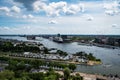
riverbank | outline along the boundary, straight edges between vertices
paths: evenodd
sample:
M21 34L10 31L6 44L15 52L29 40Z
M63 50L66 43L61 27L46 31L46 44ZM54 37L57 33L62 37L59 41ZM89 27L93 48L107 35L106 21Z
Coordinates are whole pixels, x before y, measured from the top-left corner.
M95 65L99 65L103 63L100 61L89 61L88 60L87 65L91 65L91 66Z
M92 43L84 43L78 42L78 45L82 45L89 46L95 46L105 48L116 49L120 49L120 47L108 45L104 44Z
M78 72L73 72L69 75L74 75L74 77L77 73L78 74L83 77L83 80L98 80L96 79L103 80L107 80L109 79L105 76L100 75L96 74L90 74ZM63 71L55 71L55 72L60 74L63 75L64 75Z
M91 66L97 65L101 65L103 63L99 61L89 61L86 63L78 62L70 61L67 63L71 63L74 64L79 65L83 64Z
M47 61L52 61L60 63L63 63L70 64L70 63L78 65L83 64L92 66L97 65L99 65L103 63L99 61L88 61L87 63L79 62L71 61L59 60L55 60L43 59L35 58L29 57L25 57L13 56L8 56L6 57L15 58L28 59L34 59Z

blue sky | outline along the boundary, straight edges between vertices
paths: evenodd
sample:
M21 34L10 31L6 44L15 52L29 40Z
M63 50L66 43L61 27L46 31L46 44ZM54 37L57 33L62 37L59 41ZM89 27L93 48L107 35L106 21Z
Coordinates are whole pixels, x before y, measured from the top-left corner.
M105 34L120 35L120 1L118 0L0 0L0 34L55 34L59 33L64 34Z

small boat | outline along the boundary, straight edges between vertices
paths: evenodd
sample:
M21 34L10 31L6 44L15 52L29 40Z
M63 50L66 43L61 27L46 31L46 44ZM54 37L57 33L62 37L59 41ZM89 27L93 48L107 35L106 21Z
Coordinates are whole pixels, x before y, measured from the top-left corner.
M34 40L41 41L44 39L40 37L36 37L36 39Z
M104 64L103 67L107 68L113 66L109 64Z

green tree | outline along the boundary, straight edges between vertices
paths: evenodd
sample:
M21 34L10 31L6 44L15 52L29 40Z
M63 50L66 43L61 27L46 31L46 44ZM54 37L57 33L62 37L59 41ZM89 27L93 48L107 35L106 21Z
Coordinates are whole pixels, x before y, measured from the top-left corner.
M7 80L5 79L12 80L14 77L14 72L12 71L6 70L2 72L0 72L0 80Z
M64 71L64 80L68 80L70 76L70 72L69 68L65 68Z
M76 73L76 75L72 77L74 78L71 80L83 80L83 76L82 78L79 73Z
M74 70L76 69L76 65L74 64L69 64L69 69Z
M47 78L46 76L44 80L59 80L57 79L56 79L56 75L49 75Z
M29 73L28 75L31 79L36 80L44 80L45 76L45 74L40 72L41 73Z

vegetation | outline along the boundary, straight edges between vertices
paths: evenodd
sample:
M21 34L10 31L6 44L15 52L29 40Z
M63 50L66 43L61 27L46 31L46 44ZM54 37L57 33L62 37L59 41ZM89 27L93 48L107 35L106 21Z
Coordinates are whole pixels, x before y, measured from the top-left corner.
M68 80L70 76L70 72L69 68L65 68L64 71L64 80Z
M85 36L74 36L72 39L72 41L77 41L84 40L86 42L90 41L94 39L93 37Z
M66 52L59 50L58 49L56 53L60 55L61 56L67 56L68 54Z
M24 44L14 46L11 42L2 42L4 43L0 44L0 51L7 52L39 52L40 51L39 47L35 46L28 46L23 43Z
M71 76L72 80L83 80L83 77L80 76L80 74L76 73L76 76Z
M63 68L63 69L67 67L72 70L75 70L76 69L76 65L75 64L71 64L61 63L51 61L47 61L34 59L30 59L16 58L2 57L0 57L0 61L4 61L8 62L9 66L7 68L11 70L14 70L25 69L25 71L27 66L27 69L32 68L39 68L39 66L41 66L45 65L46 67L46 65L50 67L54 67Z
M96 59L95 55L94 57L92 53L86 54L88 53L82 52L77 52L77 53L73 55L78 56L84 58L85 58L92 61L100 61L101 63L101 60L100 59Z
M69 69L74 70L76 69L76 65L71 63L70 65L69 63Z
M9 65L5 67L6 69L5 71L1 72L0 73L0 78L3 80L7 80L5 79L12 80L58 80L60 78L64 78L66 80L70 80L75 77L70 77L70 73L72 69L73 70L77 67L73 64L58 63L56 62L48 62L41 60L31 59L15 58L6 57L2 56L1 58L0 56L0 61L6 61ZM49 70L45 73L41 72L37 73L32 73L30 72L32 68L33 69L39 69L39 65L40 66L42 65L47 65L49 66ZM64 73L66 74L64 74L65 76L64 77L61 75L57 73L56 74L52 67L53 67L57 66L55 67L65 68ZM6 76L8 77L5 77Z

